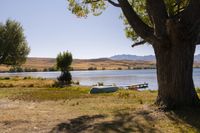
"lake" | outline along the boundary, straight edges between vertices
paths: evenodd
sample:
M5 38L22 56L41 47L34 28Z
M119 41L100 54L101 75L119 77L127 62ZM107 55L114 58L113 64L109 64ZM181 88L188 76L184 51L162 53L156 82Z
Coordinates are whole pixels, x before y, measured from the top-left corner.
M73 71L71 72L73 79L73 80L81 82L80 83L80 85L93 85L99 83L97 82L102 82L107 85L110 85L115 84L119 86L125 86L133 84L137 84L144 83L144 82L149 83L149 89L153 89L154 90L158 88L157 85L156 69L146 69L144 70L106 70L86 71ZM59 70L58 72L32 72L12 73L0 73L0 76L20 76L25 77L23 76L40 77L45 78L56 79L60 74ZM194 82L196 87L200 87L200 69L198 68L194 68L193 72L193 76Z

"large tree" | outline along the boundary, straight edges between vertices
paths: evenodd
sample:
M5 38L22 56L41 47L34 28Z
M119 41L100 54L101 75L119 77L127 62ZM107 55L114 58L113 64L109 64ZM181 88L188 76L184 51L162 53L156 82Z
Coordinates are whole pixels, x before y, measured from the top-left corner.
M127 36L132 38L136 42L133 46L144 44L146 42L152 45L156 56L157 75L158 83L158 94L156 102L157 104L168 108L172 108L180 106L190 106L199 105L199 99L197 94L195 90L192 76L193 70L193 62L195 49L200 37L200 0L112 0L68 0L69 4L69 9L75 14L80 17L84 17L88 15L86 14L92 13L95 15L101 14L101 11L105 9L107 3L112 5L121 9L125 20L126 30Z
M29 53L30 49L28 46L24 33L23 29L20 23L12 20L7 20L5 24L1 23L0 24L0 64L10 65L14 66L18 66L25 62L26 60L26 58Z

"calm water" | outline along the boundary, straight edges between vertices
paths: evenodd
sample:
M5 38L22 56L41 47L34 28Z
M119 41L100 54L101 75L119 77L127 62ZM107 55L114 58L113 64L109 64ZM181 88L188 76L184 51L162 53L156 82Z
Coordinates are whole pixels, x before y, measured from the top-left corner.
M149 83L149 89L157 89L157 83L156 70L154 69L147 69L145 70L114 70L94 71L73 71L71 72L73 79L73 80L77 80L79 81L81 85L90 85L97 84L97 82L102 82L105 84L115 84L119 86L125 86L133 84L138 84L146 82ZM60 75L60 72L24 72L22 73L0 73L0 76L25 76L38 77L55 79L56 78ZM194 81L196 87L200 87L200 69L194 69L193 73L193 77Z

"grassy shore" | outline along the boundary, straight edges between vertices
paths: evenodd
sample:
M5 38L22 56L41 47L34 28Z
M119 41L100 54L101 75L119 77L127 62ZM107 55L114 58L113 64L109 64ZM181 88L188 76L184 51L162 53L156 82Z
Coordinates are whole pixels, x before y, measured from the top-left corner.
M200 132L200 108L193 109L187 108L179 110L167 112L163 112L153 104L157 95L157 91L138 91L120 90L114 93L93 95L89 94L90 87L76 86L61 88L53 88L52 86L54 82L53 80L40 79L33 79L28 77L26 78L1 78L0 81L0 126L0 132L13 132L17 133L28 132L53 132L51 133L64 132L68 133L93 132L97 133L106 132L114 133L117 132L123 133L140 132L159 132L157 133L166 132L174 133L183 132ZM200 94L199 90L197 94Z

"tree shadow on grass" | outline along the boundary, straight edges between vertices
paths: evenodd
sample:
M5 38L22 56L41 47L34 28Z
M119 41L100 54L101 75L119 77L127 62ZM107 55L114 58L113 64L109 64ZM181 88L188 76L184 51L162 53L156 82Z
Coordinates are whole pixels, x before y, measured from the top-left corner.
M61 123L59 124L50 131L50 133L61 133L59 132L66 133L79 133L83 131L88 130L88 129L93 127L92 126L90 123L97 119L101 119L105 117L104 115L95 115L91 116L85 115L83 116L81 116L74 119L71 119L67 122Z
M119 111L115 113L114 118L111 119L113 120L106 120L106 117L103 115L85 116L81 116L77 118L69 120L69 121L65 123L61 123L54 127L50 133L61 133L59 132L66 133L81 133L85 132L96 133L125 133L140 132L144 133L145 132L154 132L158 133L162 132L160 131L154 127L156 123L155 124L154 118L149 115L151 112L144 110L140 110L142 111L132 112L130 113L122 111Z
M200 107L195 107L197 108L184 108L173 111L169 112L171 113L166 114L166 115L168 118L176 123L185 123L190 125L190 126L194 128L199 132L200 132Z
M120 133L131 133L135 132L148 133L160 133L159 129L156 129L155 126L155 119L149 114L152 112L144 110L143 110L132 113L120 112L118 112L116 113L113 120L111 121L99 123L95 124L95 132L99 133L103 132Z

